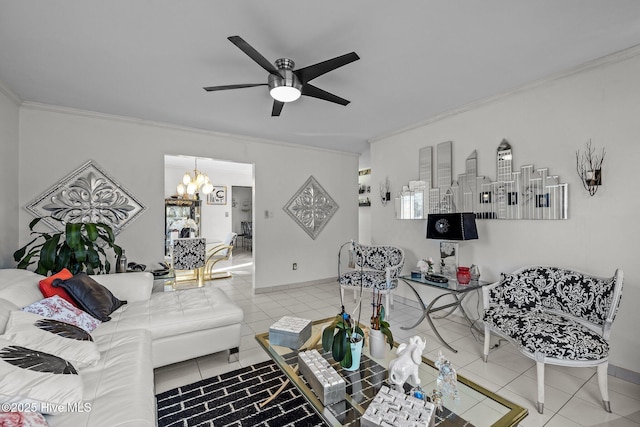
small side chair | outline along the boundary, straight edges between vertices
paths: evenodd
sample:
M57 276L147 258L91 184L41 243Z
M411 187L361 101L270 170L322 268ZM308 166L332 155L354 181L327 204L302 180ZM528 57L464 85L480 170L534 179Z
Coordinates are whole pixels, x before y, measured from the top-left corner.
M177 238L173 240L172 253L172 260L173 268L176 274L176 282L192 281L196 281L198 287L204 286L204 274L206 243L206 238Z
M350 252L350 264L345 272L338 255L338 273L342 299L344 300L344 289L350 289L354 291L354 300L361 286L365 290L373 292L374 289L385 297L385 311L389 319L393 298L392 291L398 287L398 279L404 265L404 251L400 248L392 246L369 246L354 242L347 242L341 246L341 250L348 245Z
M231 258L233 249L236 243L237 237L237 233L233 232L229 232L224 241L224 242L210 249L207 254L204 272L205 280L211 280L231 277L231 272L227 271L214 272L214 268L217 263L224 260L228 260Z

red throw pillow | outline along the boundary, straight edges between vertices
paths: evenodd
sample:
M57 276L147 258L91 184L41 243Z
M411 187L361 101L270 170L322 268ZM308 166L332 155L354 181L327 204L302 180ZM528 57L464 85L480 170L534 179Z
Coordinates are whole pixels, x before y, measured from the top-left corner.
M60 279L65 280L69 279L73 277L73 275L68 269L64 268L59 272L54 275L46 278L39 281L39 288L44 297L47 298L57 295L72 304L74 307L79 308L78 304L75 301L67 292L66 290L61 287L53 287L52 284L55 279Z

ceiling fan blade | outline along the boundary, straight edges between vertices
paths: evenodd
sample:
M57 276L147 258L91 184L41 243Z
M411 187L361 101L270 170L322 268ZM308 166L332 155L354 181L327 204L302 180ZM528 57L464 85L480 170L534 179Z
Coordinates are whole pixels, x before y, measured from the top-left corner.
M231 36L227 38L246 54L263 68L271 74L280 75L278 76L283 77L275 66L270 62L256 50L243 39L239 36Z
M220 86L204 87L203 89L207 91L216 91L234 89L251 87L260 86L265 86L269 85L265 83L262 83L258 84L242 84L226 85Z
M284 104L284 102L274 100L271 117L279 116L283 108Z
M302 95L304 95L320 99L339 104L344 106L349 105L350 101L323 90L315 86L309 84L305 84L301 89Z
M347 54L331 59L312 65L299 69L294 71L298 78L303 84L321 75L360 59L358 55L354 52L352 52Z

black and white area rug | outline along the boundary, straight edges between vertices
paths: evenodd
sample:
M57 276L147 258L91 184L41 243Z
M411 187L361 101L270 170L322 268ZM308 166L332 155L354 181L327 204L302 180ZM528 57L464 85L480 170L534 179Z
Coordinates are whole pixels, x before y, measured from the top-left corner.
M157 395L158 427L212 426L217 427L325 427L324 423L296 388L290 382L279 396L261 409L258 404L273 395L287 378L272 361L267 361L171 390Z
M261 409L259 404L274 394L288 378L273 361L267 361L171 390L157 395L158 427L322 427L327 426L296 388L290 382L276 398ZM324 357L341 373L347 384L346 390L365 408L374 397L387 376L387 371L371 359L363 355L360 371L349 372L339 369L338 364L330 358L330 353L323 353ZM328 407L329 412L342 424L352 427L359 427L359 413L344 401ZM436 413L435 427L472 427L474 426L445 407ZM292 363L298 357L295 351L282 357Z

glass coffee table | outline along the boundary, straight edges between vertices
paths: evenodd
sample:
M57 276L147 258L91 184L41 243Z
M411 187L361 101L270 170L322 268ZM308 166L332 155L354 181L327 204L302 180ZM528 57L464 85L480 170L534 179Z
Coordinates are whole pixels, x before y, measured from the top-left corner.
M311 338L300 348L305 350L313 348L318 350L346 381L346 395L344 401L324 407L303 376L297 372L296 367L298 363L298 350L269 344L269 332L257 334L255 338L276 364L286 375L326 423L332 427L343 426L360 427L360 418L381 387L385 384L388 376L387 369L390 361L395 358L395 342L393 351L386 347L385 358L374 358L369 355L368 344L363 347L360 369L352 372L347 371L331 358L331 354L323 352L321 344L321 330L332 321L334 317L313 322ZM460 426L516 426L527 414L527 410L499 396L459 375L458 380L459 399L453 400L447 397L443 398L443 410L436 413L435 425L441 427ZM438 371L431 360L423 357L420 369L421 388L429 395L435 388Z

